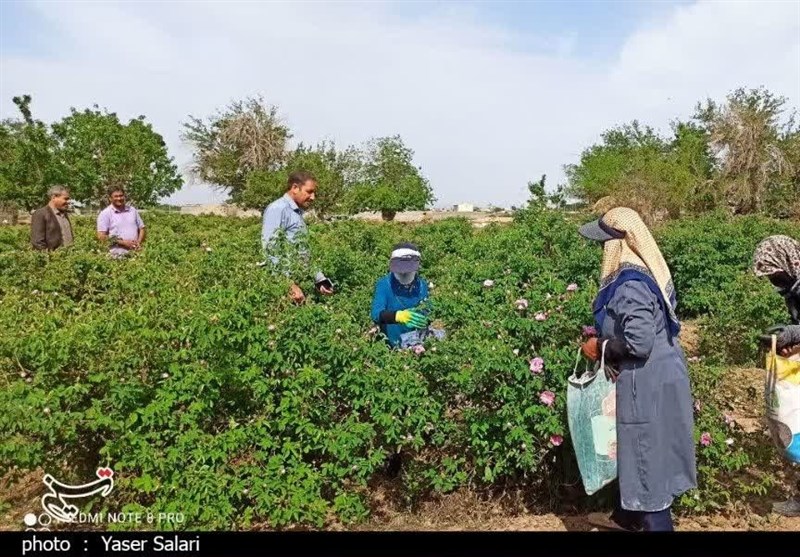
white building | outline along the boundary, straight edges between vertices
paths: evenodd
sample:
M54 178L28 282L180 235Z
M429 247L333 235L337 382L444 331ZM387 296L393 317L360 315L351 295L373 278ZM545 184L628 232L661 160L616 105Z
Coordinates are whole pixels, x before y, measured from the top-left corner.
M213 215L233 217L245 217L260 216L262 213L256 210L243 210L233 205L223 204L197 204L195 205L189 205L181 206L180 211L181 214L196 215Z
M468 203L461 203L453 206L453 211L460 212L474 212L475 208L474 204Z

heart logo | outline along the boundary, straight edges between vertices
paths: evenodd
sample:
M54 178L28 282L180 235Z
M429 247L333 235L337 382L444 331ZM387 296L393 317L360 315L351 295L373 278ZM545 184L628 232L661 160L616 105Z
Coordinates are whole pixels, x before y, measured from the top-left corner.
M96 472L96 475L100 478L106 478L106 477L110 478L113 476L113 472L111 468L98 468Z

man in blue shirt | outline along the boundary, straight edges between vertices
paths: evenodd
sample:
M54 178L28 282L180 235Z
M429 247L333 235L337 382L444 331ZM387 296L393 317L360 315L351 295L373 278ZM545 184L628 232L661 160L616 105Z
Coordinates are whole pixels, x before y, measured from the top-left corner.
M290 174L287 184L287 190L284 195L267 206L264 212L261 238L263 247L273 265L293 280L290 290L290 298L297 303L302 303L305 299L305 295L297 283L298 277L291 271L286 268L291 264L281 256L276 254L281 233L285 234L286 241L297 249L301 267L305 267L309 261L307 241L307 227L303 218L304 210L308 209L315 199L317 182L312 173L300 171ZM314 285L321 294L329 295L333 293L333 285L322 272L316 271Z
M390 261L390 273L378 279L375 287L371 312L372 319L386 336L390 346L397 347L401 345L403 335L419 329L427 329L428 317L421 312L411 309L417 307L428 298L428 283L417 274L420 264L420 252L414 244L402 243L394 247Z

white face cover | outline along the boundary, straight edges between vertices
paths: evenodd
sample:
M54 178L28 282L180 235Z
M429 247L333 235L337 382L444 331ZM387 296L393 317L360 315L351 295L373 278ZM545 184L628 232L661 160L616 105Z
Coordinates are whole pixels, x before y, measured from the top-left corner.
M407 286L413 282L416 276L416 272L412 272L408 273L393 273L394 277L403 285Z

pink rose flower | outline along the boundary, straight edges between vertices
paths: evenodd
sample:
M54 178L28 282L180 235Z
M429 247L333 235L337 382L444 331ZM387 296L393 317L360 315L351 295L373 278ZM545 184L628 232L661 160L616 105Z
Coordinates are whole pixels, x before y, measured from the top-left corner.
M582 331L583 336L588 337L596 337L597 335L597 331L595 327L593 326L583 326Z
M425 352L425 349L423 345L415 345L413 348L414 353L417 355L419 355Z
M544 360L540 357L534 357L530 362L530 371L534 374L538 374L542 372L544 367Z
M735 420L732 415L726 413L725 415L724 413L724 419L725 423L729 426L733 426L734 423L735 425Z
M539 312L535 314L534 318L538 321L545 321L547 318L547 314L543 312Z
M567 286L567 292L574 292L578 290L578 285L574 283L572 283Z
M547 390L541 393L539 399L541 403L549 407L552 406L555 400L556 396L552 391Z
M550 443L554 446L560 446L563 442L563 437L560 435L555 434L550 436Z
M709 432L703 432L700 438L700 443L704 446L709 446L712 442L712 438Z
M516 309L520 310L527 309L528 307L528 301L525 299L519 299L515 301L515 305Z

